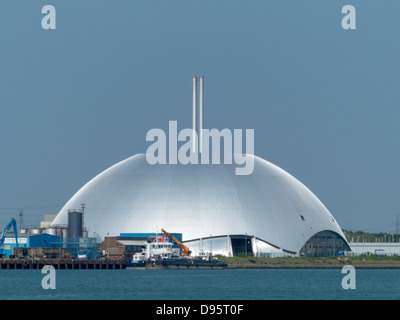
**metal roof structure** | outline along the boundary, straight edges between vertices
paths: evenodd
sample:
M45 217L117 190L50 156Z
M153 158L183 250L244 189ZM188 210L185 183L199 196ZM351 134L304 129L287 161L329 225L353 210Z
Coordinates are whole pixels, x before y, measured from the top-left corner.
M54 220L53 225L66 224L68 217L68 210L78 208L85 202L85 228L102 236L133 232L142 233L158 231L162 228L183 234L183 241L208 237L216 237L226 235L247 235L256 237L277 248L290 252L297 253L310 238L321 231L331 231L340 238L346 239L340 227L329 211L315 195L304 185L284 170L261 158L254 156L254 172L250 175L235 175L235 164L203 165L189 164L185 165L179 164L150 165L146 160L146 154L137 154L112 166L95 177L80 189L65 205Z

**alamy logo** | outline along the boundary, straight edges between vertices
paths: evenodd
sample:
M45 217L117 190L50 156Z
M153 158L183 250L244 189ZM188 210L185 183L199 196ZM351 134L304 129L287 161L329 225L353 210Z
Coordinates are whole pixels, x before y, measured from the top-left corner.
M43 289L47 290L48 289L56 289L56 272L54 267L50 265L47 265L42 268L42 274L47 274L47 275L43 277L41 284Z
M184 165L191 164L198 164L205 165L210 164L210 148L211 150L211 164L229 164L235 163L239 166L235 170L235 175L251 175L254 169L254 129L246 129L245 148L245 152L243 152L243 129L237 129L231 130L203 129L203 107L204 77L193 77L193 128L182 129L178 135L177 121L170 121L168 133L168 153L167 150L167 134L161 129L153 129L149 130L146 136L146 141L155 142L148 147L146 154L147 162L152 165L159 164L175 164L179 163ZM199 79L200 94L198 98L197 91L197 83ZM197 99L199 99L199 111L197 111ZM183 142L183 144L178 149L178 142ZM223 148L220 145L223 139ZM223 155L220 150L223 149Z
M342 278L342 288L346 290L351 289L356 289L356 272L354 266L349 265L345 265L342 269L342 274L348 274Z
M223 164L232 164L233 162L242 167L238 167L234 170L236 175L250 175L254 169L254 129L246 129L246 151L243 155L242 145L243 135L242 129L234 129L233 132L227 128L220 131L217 129L202 129L202 145L196 153L198 137L195 131L189 128L183 129L178 134L176 121L169 121L168 150L168 160L167 157L167 137L165 133L162 129L153 129L149 130L146 136L146 141L154 141L154 143L148 147L146 154L147 162L152 165L157 164L175 164L179 163L184 165L189 164L210 164L210 141L211 143L211 164L221 164L221 158L223 158ZM178 141L185 142L178 150ZM221 140L223 140L223 155L221 155Z
M43 17L41 23L43 29L46 30L52 29L52 30L56 29L56 11L54 6L50 5L45 5L42 9L42 14L46 14L47 15Z

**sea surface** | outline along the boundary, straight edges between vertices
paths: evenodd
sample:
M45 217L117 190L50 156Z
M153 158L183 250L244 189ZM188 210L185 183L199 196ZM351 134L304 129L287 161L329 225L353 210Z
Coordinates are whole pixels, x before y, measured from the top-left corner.
M246 269L236 270L225 270L55 270L55 289L43 289L42 280L49 274L43 274L41 270L0 270L0 279L1 287L0 300L143 300L293 300L362 300L366 299L383 300L396 300L400 298L400 269L368 269L356 270L355 277L356 288L344 290L342 286L342 279L347 275L342 273L340 269L278 269L250 270Z

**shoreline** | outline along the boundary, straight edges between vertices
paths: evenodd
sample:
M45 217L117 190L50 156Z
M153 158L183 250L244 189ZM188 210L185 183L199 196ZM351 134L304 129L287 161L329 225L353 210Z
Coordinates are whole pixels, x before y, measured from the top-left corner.
M345 265L298 265L276 266L262 266L242 265L238 266L234 265L229 265L226 269L234 270L245 269L257 269L261 270L266 269L272 270L292 269L342 269ZM352 266L356 269L400 269L400 264L393 265L389 264L347 264Z
M241 258L234 258L220 257L220 259L226 261L228 265L226 269L341 269L345 266L352 266L357 269L400 269L400 257L382 257L368 256L366 257L356 257L352 258L340 257L317 258L305 257L277 258L255 258L251 257Z
M396 256L392 257L377 257L373 256L349 258L343 257L339 258L335 257L316 258L306 257L270 258L242 257L223 257L219 257L220 262L225 262L226 264L223 268L211 267L208 269L270 269L341 269L345 266L352 266L356 269L400 269L400 257ZM117 259L87 259L83 260L79 259L0 259L0 269L41 269L46 265L51 265L56 269L100 269L104 270L127 269L126 261ZM161 269L206 269L207 265L201 266L184 265L178 268L158 268Z

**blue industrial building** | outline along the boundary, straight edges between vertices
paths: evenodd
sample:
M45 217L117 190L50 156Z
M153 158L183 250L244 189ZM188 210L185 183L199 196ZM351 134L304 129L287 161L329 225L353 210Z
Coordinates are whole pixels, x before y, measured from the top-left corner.
M18 234L18 248L61 248L70 251L72 255L77 256L84 255L88 258L98 258L99 254L98 247L99 244L96 238L84 238L80 237L76 239L65 238L58 236L45 233L34 234L34 233ZM124 241L127 243L126 250L135 251L141 251L146 241L155 241L156 237L160 241L164 241L173 242L170 238L163 234L157 233L122 233L115 238L119 241ZM2 248L2 252L5 258L15 254L14 250L17 246L14 233L8 233L5 238ZM180 241L182 241L182 233L172 233L173 236Z
M18 248L50 248L56 246L53 244L60 242L61 238L57 236L45 233L40 234L28 234L23 236L21 235L18 236ZM6 237L2 248L4 253L4 256L7 257L13 254L13 249L17 247L16 240L14 235Z

